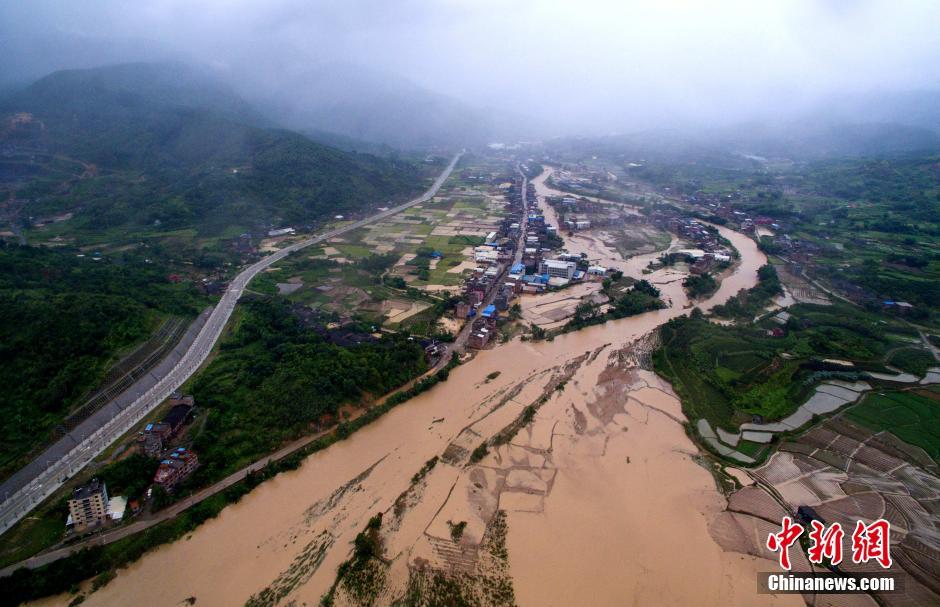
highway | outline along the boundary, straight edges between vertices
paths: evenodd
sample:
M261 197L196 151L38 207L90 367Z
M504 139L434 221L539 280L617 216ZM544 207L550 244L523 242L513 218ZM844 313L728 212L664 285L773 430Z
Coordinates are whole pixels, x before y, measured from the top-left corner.
M105 425L76 445L62 457L41 470L24 486L11 494L0 496L0 534L7 530L136 424L187 381L206 360L219 338L245 288L256 275L294 252L386 218L418 204L426 202L434 196L450 175L463 152L455 156L426 192L417 198L366 218L286 247L254 263L235 276L191 345L175 366L129 406L118 413Z

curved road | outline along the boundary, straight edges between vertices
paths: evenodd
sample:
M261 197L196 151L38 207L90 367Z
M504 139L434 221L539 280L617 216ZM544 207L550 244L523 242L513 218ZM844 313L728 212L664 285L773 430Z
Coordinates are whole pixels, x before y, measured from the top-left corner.
M193 375L205 361L221 334L245 288L256 275L294 252L391 216L413 206L431 200L452 172L462 153L458 153L425 193L419 197L372 216L286 247L249 266L234 278L190 347L173 369L131 405L119 413L103 427L76 446L58 461L52 463L21 489L0 501L0 534L8 529L88 463L168 397Z

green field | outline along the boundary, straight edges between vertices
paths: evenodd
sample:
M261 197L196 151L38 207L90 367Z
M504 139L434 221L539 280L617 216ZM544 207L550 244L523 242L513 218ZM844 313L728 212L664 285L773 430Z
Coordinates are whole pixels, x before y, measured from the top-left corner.
M716 325L703 318L682 317L669 322L661 330L663 344L654 355L656 370L672 382L690 419L706 418L713 426L732 430L756 414L768 421L784 418L805 401L818 383L827 377L858 378L867 370L882 370L886 358L909 348L910 329L895 321L887 322L875 315L845 306L821 306L801 304L789 308L792 318L781 337L768 336L768 330L781 326L766 318L755 325ZM827 358L845 359L854 363L855 367L843 368L822 361Z
M876 431L888 431L906 442L922 448L934 459L940 461L940 401L937 397L931 398L912 392L884 392L869 394L856 406L847 411L846 416L852 421Z

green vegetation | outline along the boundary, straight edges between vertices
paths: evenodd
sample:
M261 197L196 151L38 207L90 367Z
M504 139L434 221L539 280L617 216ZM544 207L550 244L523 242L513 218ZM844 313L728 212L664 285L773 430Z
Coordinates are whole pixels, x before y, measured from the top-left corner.
M634 281L620 272L615 272L612 278L605 279L602 292L610 298L610 307L606 313L601 313L598 305L591 303L582 303L576 307L574 316L564 327L564 331L577 330L584 327L604 323L608 321L623 318L667 307L659 297L661 291L645 280Z
M765 308L775 296L782 294L783 290L774 266L767 264L758 269L758 284L744 292L731 297L726 303L714 306L712 313L719 317L751 320Z
M766 319L755 325L723 326L710 323L698 312L672 320L661 328L662 345L654 354L655 370L672 382L690 419L706 418L714 427L731 428L759 414L767 421L785 417L806 400L818 380L835 377L853 380L864 376L865 369L880 369L889 344L903 338L894 335L912 331L899 324L886 325L879 317L848 306L817 306L804 304L790 307L792 317L780 338L768 335L769 329L781 326ZM827 358L844 359L856 363L854 368L823 362Z
M110 366L119 355L150 336L162 319L171 315L191 317L210 301L198 294L191 284L169 282L166 267L129 252L112 258L77 257L75 251L12 245L0 241L0 386L5 394L0 410L5 422L0 427L0 476L5 477L24 462L30 453L50 440L54 428L102 381Z
M310 223L337 213L357 212L389 198L402 199L420 190L422 179L415 167L407 163L336 150L291 132L257 127L258 116L230 91L195 72L180 66L134 64L54 73L1 103L0 115L29 111L35 120L10 134L24 149L23 157L13 156L9 162L28 163L32 157L45 164L37 177L18 186L17 197L34 200L30 213L39 216L74 211L74 218L57 225L66 233L86 238L127 240L154 229L163 232L193 226L200 235L221 235L278 223ZM71 176L64 178L54 168L61 157L72 161ZM26 152L38 147L50 150L48 154Z
M906 372L911 373L922 378L930 367L940 366L936 358L929 352L922 348L901 348L890 354L887 361L890 365L894 366Z
M544 171L544 167L541 164L534 162L523 165L523 172L528 179L533 179L538 176Z
M454 523L450 521L447 521L449 527L452 540L454 543L458 543L462 537L467 524L467 521L461 521L457 523Z
M134 453L106 466L96 473L96 476L106 483L109 495L114 496L122 496L129 500L143 498L146 490L151 484L159 464L158 460L139 453Z
M311 454L326 448L345 438L411 397L448 378L450 370L457 366L458 360L454 356L448 364L434 375L420 381L410 389L398 392L381 404L372 407L354 419L338 426L334 432L320 437L302 448L257 472L249 473L246 479L203 501L170 520L159 524L141 533L133 535L108 545L90 548L36 569L20 569L5 580L7 592L3 598L13 605L66 591L81 581L127 565L155 547L177 540L193 530L203 522L215 517L225 506L236 502L258 485L283 471L294 470ZM437 464L436 457L425 464L420 474L425 475Z
M935 460L940 461L940 399L936 393L924 391L917 392L907 391L893 391L889 392L872 393L865 396L861 402L847 411L845 417L876 432L885 431L890 432L902 440L923 449Z
M690 298L697 299L704 298L714 293L719 287L718 283L710 273L706 272L699 275L690 275L683 281L683 285L687 292Z
M283 300L248 299L243 305L243 315L232 335L221 342L219 354L205 370L197 376L192 389L197 401L206 412L206 421L194 438L194 447L200 456L201 468L188 480L191 484L200 485L216 480L271 451L284 442L308 432L327 416L336 419L341 404L361 402L369 397L382 395L402 385L426 369L423 349L404 335L393 335L375 339L365 333L362 343L345 347L336 345L316 331L305 327Z
M412 484L420 482L435 466L438 462L438 456L434 456L429 460L425 463L419 471L413 475L412 480Z
M321 600L321 605L333 605L336 590L341 587L358 605L366 606L372 605L385 584L385 563L381 560L383 548L379 532L382 522L382 513L378 513L369 520L365 529L357 535L354 541L353 556L339 566L334 584Z
M489 452L489 450L486 442L483 442L477 447L472 451L469 459L470 463L475 464L482 460Z

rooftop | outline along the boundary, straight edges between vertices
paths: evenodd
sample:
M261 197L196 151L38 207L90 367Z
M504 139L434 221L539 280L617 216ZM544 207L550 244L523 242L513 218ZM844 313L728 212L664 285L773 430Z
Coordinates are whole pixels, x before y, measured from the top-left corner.
M105 483L94 478L90 483L81 487L75 489L73 493L73 499L79 500L88 498L96 494L104 492L106 487Z

